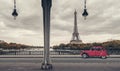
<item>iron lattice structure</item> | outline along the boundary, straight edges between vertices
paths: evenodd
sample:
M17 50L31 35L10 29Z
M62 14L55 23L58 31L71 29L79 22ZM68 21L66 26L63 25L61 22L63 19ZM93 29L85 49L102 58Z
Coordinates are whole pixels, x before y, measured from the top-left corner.
M79 33L78 33L77 20L77 11L75 11L74 14L74 28L72 36L72 40L69 42L72 44L81 44L82 42L82 40L80 40Z

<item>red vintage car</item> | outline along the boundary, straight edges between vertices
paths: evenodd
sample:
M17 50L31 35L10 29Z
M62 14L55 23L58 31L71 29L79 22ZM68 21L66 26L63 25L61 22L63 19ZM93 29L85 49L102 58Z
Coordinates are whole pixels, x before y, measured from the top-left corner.
M94 46L96 47L93 47L89 50L84 50L80 53L83 58L94 57L100 57L104 59L107 58L108 55L107 52L104 47L98 46Z

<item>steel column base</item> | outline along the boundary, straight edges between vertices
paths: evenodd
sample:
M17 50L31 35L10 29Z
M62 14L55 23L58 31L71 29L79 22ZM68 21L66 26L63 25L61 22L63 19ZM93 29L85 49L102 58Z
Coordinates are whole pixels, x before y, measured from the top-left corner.
M46 64L42 63L41 68L43 70L49 70L53 69L53 68L52 64Z

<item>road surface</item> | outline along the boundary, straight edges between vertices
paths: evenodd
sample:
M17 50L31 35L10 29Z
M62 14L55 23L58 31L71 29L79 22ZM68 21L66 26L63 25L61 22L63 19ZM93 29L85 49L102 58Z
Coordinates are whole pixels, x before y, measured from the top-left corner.
M120 58L109 58L105 59L97 58L89 58L85 59L81 58L51 58L51 62L54 63L120 63ZM42 63L43 58L0 58L0 63L15 63L13 62L20 63L25 63L23 62L28 63Z
M95 58L81 59L83 58L71 58L67 57L69 58L51 58L51 61L53 65L53 69L49 71L119 71L120 69L120 58L109 58L105 59ZM40 69L40 68L42 61L43 58L0 58L0 71L44 71Z

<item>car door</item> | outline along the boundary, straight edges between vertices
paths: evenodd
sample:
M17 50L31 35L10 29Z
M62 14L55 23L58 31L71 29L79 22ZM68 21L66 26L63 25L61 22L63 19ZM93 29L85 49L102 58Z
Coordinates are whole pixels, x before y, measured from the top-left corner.
M102 50L101 48L96 48L96 56L101 56Z
M89 56L90 56L94 57L96 54L96 49L95 48L91 48L91 50L89 52Z

